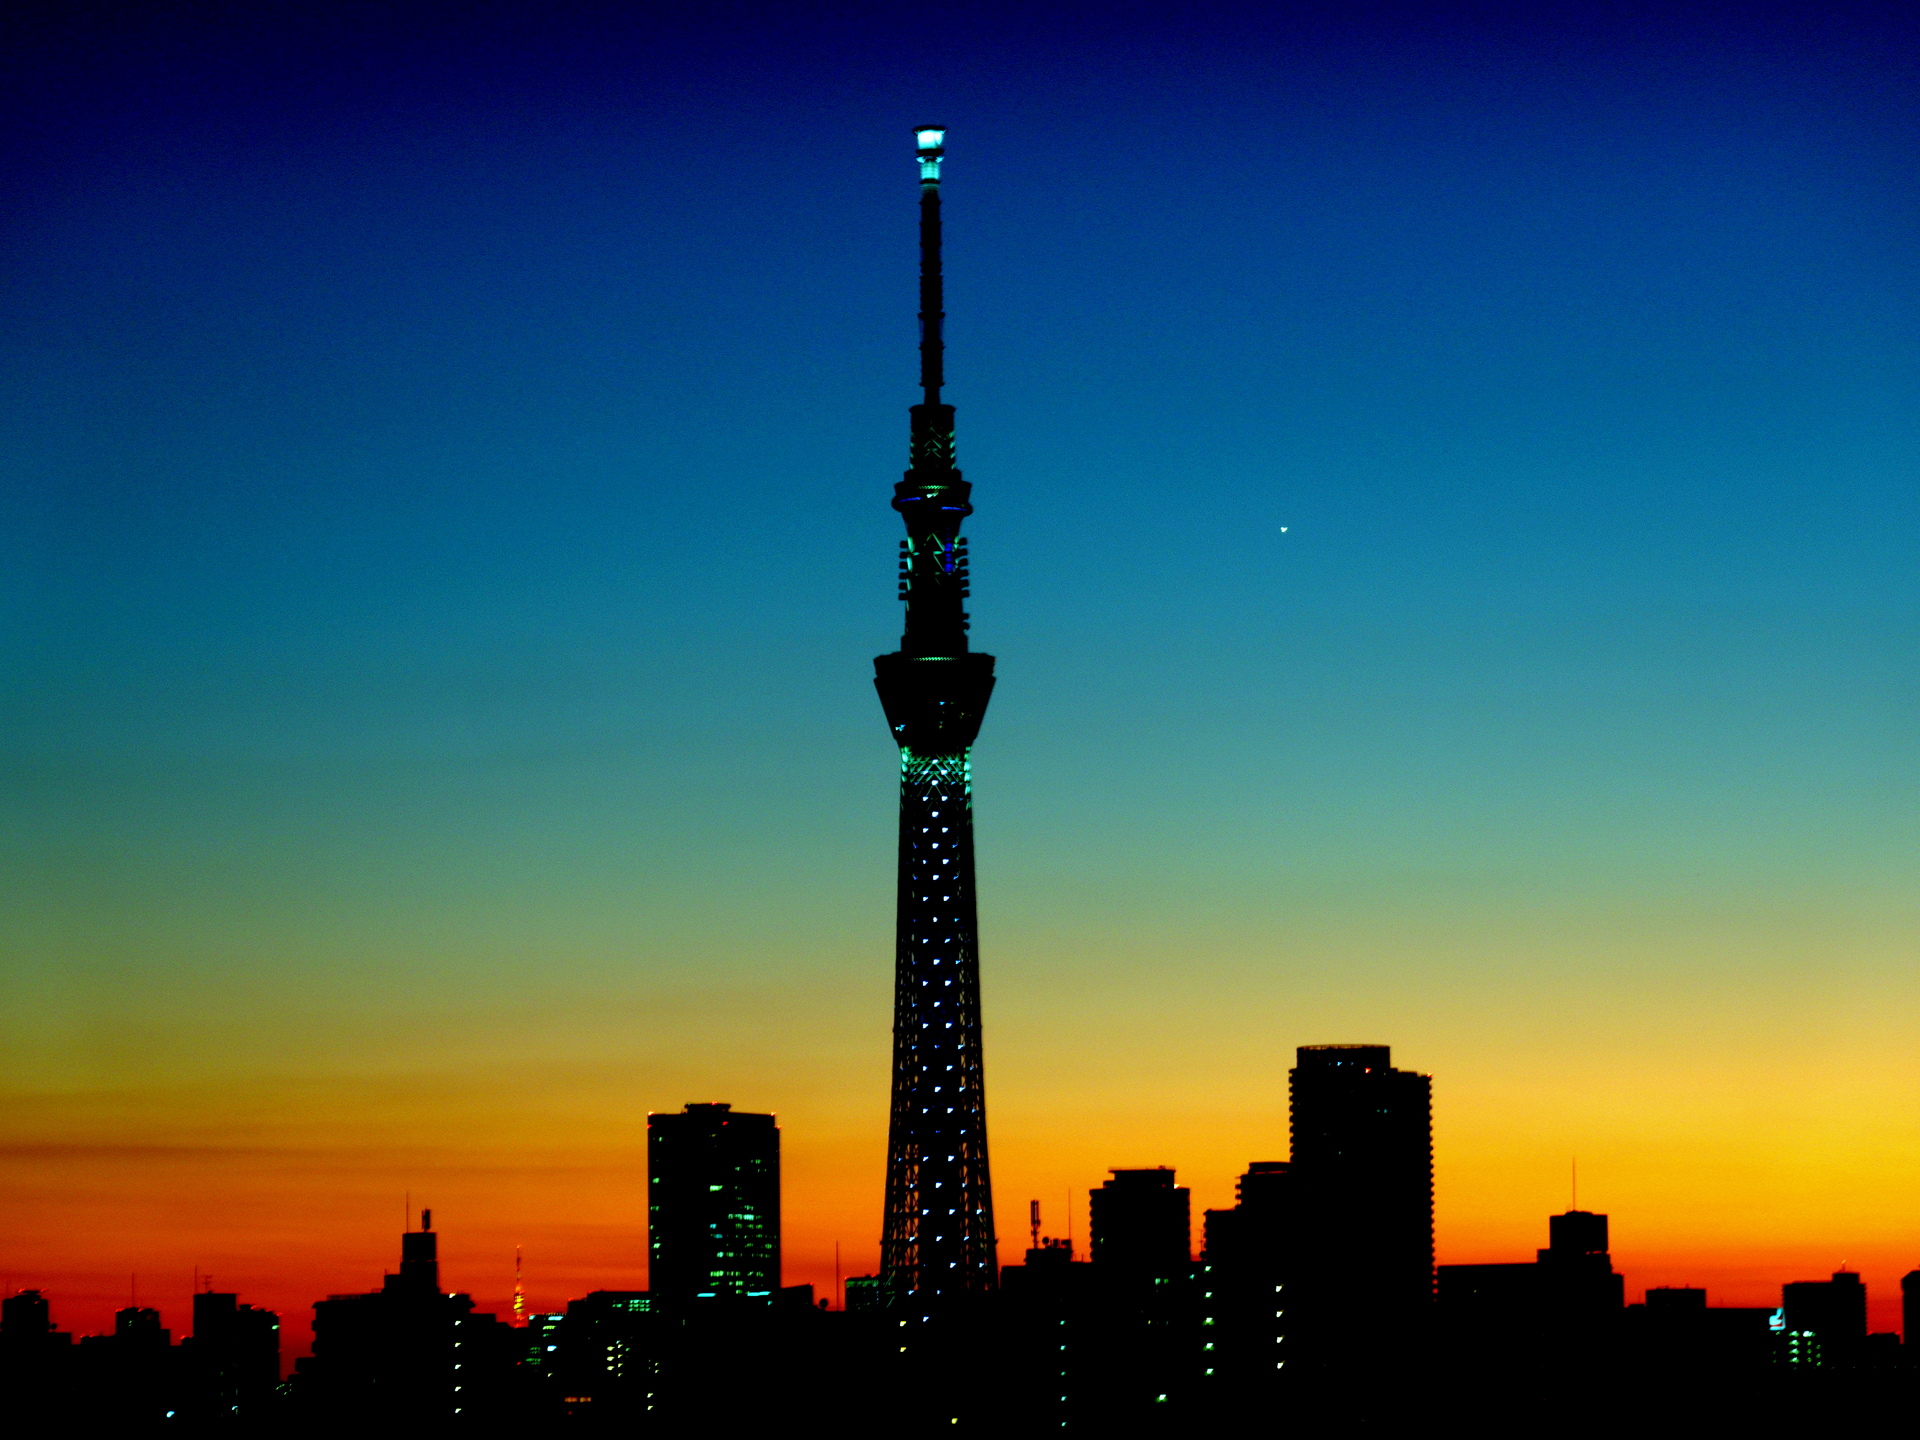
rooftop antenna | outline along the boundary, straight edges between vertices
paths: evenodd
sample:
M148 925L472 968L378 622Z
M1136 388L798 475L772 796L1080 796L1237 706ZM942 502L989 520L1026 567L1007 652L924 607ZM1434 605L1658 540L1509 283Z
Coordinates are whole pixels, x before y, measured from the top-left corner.
M836 1239L834 1250L834 1290L835 1302L841 1311L845 1310L843 1287L841 1276L841 1243Z
M410 1189L403 1191L403 1231L411 1231L413 1223L413 1214L411 1204Z
M515 1281L512 1311L514 1325L522 1327L526 1324L526 1308L523 1284L522 1259L522 1248L516 1245L515 1256Z
M1030 1218L1031 1248L1037 1251L1040 1247L1041 1207L1041 1202L1037 1199L1032 1199L1030 1203Z

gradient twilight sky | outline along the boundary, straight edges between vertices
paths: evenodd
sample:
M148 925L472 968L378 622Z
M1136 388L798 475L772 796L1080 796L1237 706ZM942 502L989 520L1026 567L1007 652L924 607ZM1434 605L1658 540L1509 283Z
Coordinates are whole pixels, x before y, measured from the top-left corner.
M1901 5L500 4L24 5L6 21L3 511L6 954L1 1268L78 1330L104 1327L130 1280L182 1330L193 1266L303 1326L312 1299L377 1283L409 1193L438 1212L450 1282L501 1306L520 1243L535 1306L643 1283L644 1113L701 1099L778 1112L785 1140L790 1283L876 1263L888 1065L895 757L868 676L898 633L890 488L904 464L914 368L914 122L948 123L949 391L975 499L973 632L1002 675L976 757L989 1098L1004 1259L1017 1259L1032 1196L1055 1234L1109 1165L1171 1164L1213 1206L1249 1160L1283 1157L1293 1046L1375 1040L1435 1079L1440 1259L1527 1258L1580 1166L1582 1204L1610 1212L1627 1285L1705 1282L1718 1303L1775 1303L1779 1283L1858 1266L1892 1329L1896 1276L1920 1263L1920 905L1915 891L1920 390L1915 172L1920 20Z

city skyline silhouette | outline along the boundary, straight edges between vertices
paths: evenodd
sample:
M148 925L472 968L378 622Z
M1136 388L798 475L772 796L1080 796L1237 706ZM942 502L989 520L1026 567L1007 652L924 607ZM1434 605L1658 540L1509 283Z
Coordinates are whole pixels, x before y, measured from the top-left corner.
M646 1117L708 1102L779 1117L787 1284L881 1274L896 893L891 764L861 667L888 639L898 409L910 399L916 247L904 126L934 117L955 137L947 276L978 518L981 629L1001 668L980 769L980 924L1000 1263L1013 1265L1034 1197L1081 1237L1109 1172L1174 1169L1198 1216L1231 1209L1250 1164L1285 1161L1296 1047L1390 1043L1395 1065L1433 1078L1435 1263L1496 1266L1535 1254L1546 1215L1604 1213L1628 1298L1665 1287L1759 1310L1787 1284L1862 1274L1873 1333L1902 1329L1899 1279L1917 1264L1912 898L1912 440L1909 19L1847 8L1732 19L1552 6L1507 24L1462 12L1144 11L1102 28L1074 8L956 10L935 56L908 18L850 6L696 14L504 7L491 15L48 15L11 22L9 441L11 876L4 1270L76 1333L108 1335L130 1307L185 1335L199 1276L281 1317L290 1361L321 1296L375 1292L406 1193L449 1218L445 1288L505 1317L520 1251L532 1309L646 1288Z

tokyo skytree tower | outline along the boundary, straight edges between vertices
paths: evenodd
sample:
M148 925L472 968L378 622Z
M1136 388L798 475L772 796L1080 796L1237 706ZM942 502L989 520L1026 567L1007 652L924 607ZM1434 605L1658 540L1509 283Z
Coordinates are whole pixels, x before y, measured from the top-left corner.
M948 1296L994 1289L997 1271L984 1098L969 756L994 684L992 656L968 651L967 543L959 534L971 491L955 464L953 407L943 403L943 308L940 171L945 130L924 126L915 131L920 173L920 347L923 402L911 407L910 465L891 502L907 527L900 560L900 597L907 608L900 649L875 659L875 683L902 759L892 1089L880 1279L885 1303L923 1308Z

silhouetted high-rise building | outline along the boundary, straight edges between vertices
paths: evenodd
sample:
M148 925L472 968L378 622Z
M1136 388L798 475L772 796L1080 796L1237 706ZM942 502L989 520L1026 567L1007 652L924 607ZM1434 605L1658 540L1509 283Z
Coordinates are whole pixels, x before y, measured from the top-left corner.
M736 1297L770 1298L781 1286L781 1228L779 1132L774 1115L734 1112L729 1104L687 1104L681 1112L648 1116L648 1222L651 1295L664 1300Z
M55 1330L50 1303L39 1289L24 1289L0 1301L0 1346L24 1353L38 1352L43 1349L63 1347L71 1343L71 1334Z
M1920 1269L1906 1273L1901 1279L1902 1303L1903 1345L1913 1347L1920 1347Z
M470 1296L445 1294L439 1289L437 1242L429 1211L422 1211L420 1229L403 1235L401 1272L386 1274L380 1291L330 1296L314 1305L313 1354L296 1363L296 1384L305 1406L336 1421L435 1426L498 1415L511 1387L517 1332L490 1314L475 1313Z
M208 1416L231 1418L236 1411L243 1416L270 1399L280 1379L280 1331L278 1315L259 1307L239 1304L237 1294L207 1291L194 1294L192 1306L193 1334L182 1345L192 1407ZM403 1257L414 1234L403 1236ZM430 1289L437 1290L437 1265Z
M1205 1211L1203 1257L1208 1264L1240 1271L1276 1272L1283 1266L1287 1249L1293 1242L1297 1225L1293 1204L1297 1189L1290 1162L1252 1162L1236 1182L1236 1205L1230 1209Z
M385 1277L385 1287L390 1290L401 1290L411 1293L439 1293L440 1287L437 1242L438 1237L431 1227L431 1210L422 1210L421 1230L403 1233L401 1263L398 1275Z
M1147 1169L1113 1169L1109 1180L1090 1192L1091 1258L1097 1271L1122 1280L1156 1281L1184 1277L1190 1266L1190 1190L1175 1185L1176 1172L1167 1166Z
M924 1309L944 1297L993 1289L997 1270L984 1095L969 756L993 687L993 657L968 649L968 568L961 523L971 511L969 487L955 463L953 408L943 402L943 298L940 177L944 130L925 126L916 132L920 174L920 294L922 403L911 407L910 465L891 502L907 527L900 560L900 594L907 612L899 651L876 657L876 684L901 760L892 1092L881 1257L881 1290L890 1302Z
M1301 1364L1342 1366L1406 1341L1426 1322L1433 1292L1431 1077L1391 1067L1389 1046L1368 1045L1300 1046L1291 1079L1292 1174L1299 1188L1300 1239L1291 1281Z
M1075 1260L1071 1243L1062 1238L1044 1238L1025 1252L1025 1262L1002 1268L998 1315L1003 1328L997 1383L1003 1405L1034 1433L1090 1423L1094 1407L1089 1402L1101 1379L1094 1369L1107 1308L1091 1264Z
M1291 1253L1301 1241L1296 1203L1298 1183L1289 1162L1252 1162L1236 1184L1236 1204L1232 1209L1207 1211L1199 1290L1202 1390L1220 1413L1243 1412L1267 1401L1284 1371L1291 1296L1288 1290Z
M52 1422L70 1414L67 1395L75 1354L70 1333L54 1329L50 1303L39 1289L26 1289L0 1300L0 1393L15 1430L44 1420Z
M1599 1213L1571 1210L1549 1217L1549 1247L1538 1252L1538 1258L1544 1262L1552 1257L1590 1256L1608 1254L1608 1216Z
M1199 1367L1190 1232L1190 1191L1177 1185L1173 1168L1113 1169L1110 1180L1090 1192L1090 1296L1096 1307L1072 1341L1083 1351L1067 1368L1070 1384L1062 1393L1077 1396L1067 1419L1102 1432L1123 1433L1158 1406L1188 1404Z
M1844 1365L1853 1362L1866 1338L1867 1291L1858 1273L1839 1270L1826 1282L1793 1282L1782 1286L1782 1309L1788 1362L1815 1365Z

